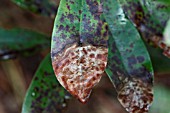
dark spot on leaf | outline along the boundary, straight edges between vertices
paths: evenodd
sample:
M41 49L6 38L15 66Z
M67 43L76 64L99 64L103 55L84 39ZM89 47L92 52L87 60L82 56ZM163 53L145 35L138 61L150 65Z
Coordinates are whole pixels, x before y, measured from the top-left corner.
M138 63L137 62L137 61L135 57L136 56L132 56L127 58L128 60L128 64L131 65Z
M145 60L143 56L137 56L137 59L139 63L141 63Z

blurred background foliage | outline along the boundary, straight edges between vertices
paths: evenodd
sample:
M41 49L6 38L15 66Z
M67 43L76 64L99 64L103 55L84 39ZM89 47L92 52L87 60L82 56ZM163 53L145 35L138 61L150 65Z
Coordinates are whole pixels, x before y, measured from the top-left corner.
M0 0L0 60L1 58L0 65L0 113L20 113L24 97L33 77L40 63L50 51L49 48L49 42L47 41L51 35L52 30L53 26L54 16L56 12L58 6L59 0L50 0L47 4L45 0L40 6L40 0L26 0L29 7L24 6L26 5L22 5L19 8L14 2L18 4L22 0ZM68 109L63 113L123 113L127 113L126 112L117 100L116 93L112 85L107 76L103 76L101 82L96 86L88 103L84 105L79 102L75 99L73 99L68 102L68 106L63 105ZM170 107L168 107L170 102L170 75L170 59L162 55L162 51L158 48L151 47L146 44L150 53L153 64L155 71L155 97L153 105L151 109L150 113L170 113ZM6 42L17 43L11 47L12 45ZM36 3L34 5L30 5L32 1ZM9 37L15 37L11 40L9 40ZM23 43L29 43L28 47ZM44 8L46 4L49 8ZM9 58L13 58L15 59L5 60ZM22 37L27 40L21 40ZM164 1L169 3L169 1L167 0ZM3 44L7 45L4 48ZM10 51L12 47L14 50ZM30 50L32 54L30 56Z

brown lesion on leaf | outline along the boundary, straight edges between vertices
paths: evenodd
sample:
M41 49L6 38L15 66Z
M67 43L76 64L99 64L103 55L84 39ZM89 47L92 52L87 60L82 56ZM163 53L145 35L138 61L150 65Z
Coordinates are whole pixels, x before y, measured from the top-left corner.
M162 37L164 36L159 36L153 35L155 36L151 36L153 37L149 40L152 41L153 44L159 47L164 50L163 53L163 54L169 58L170 58L170 47L167 45L165 43Z
M88 45L78 46L78 44L74 44L70 46L65 48L62 52L56 55L53 59L53 67L57 78L63 87L65 87L72 95L76 97L83 103L85 103L88 99L90 95L92 88L99 82L101 78L105 68L106 68L107 60L108 49L105 47L97 47L90 45Z
M140 80L134 79L128 80L130 79L126 79L125 78L124 83L122 87L118 92L118 98L120 102L126 110L130 113L148 113L148 111L152 103L153 99L153 93L152 86L149 84Z

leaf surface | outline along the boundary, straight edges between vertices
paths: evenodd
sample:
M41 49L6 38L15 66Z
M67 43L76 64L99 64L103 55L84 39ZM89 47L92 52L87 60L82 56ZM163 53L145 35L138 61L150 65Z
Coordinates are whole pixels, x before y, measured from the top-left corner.
M70 98L70 96L66 90L60 85L56 79L55 75L52 68L51 62L50 55L47 55L45 59L42 62L36 72L31 84L30 85L28 90L27 91L25 99L23 105L22 109L22 113L62 113L67 104L66 103Z
M109 41L108 66L107 64L107 66L106 71L109 76L111 80L115 86L118 93L118 98L121 103L129 113L134 113L138 112L147 113L151 104L153 100L153 93L152 89L153 85L153 71L152 66L149 55L143 42L138 32L131 22L127 19L126 20L125 15L122 10L117 1L110 0L106 0L104 3L104 14L106 21L108 24L110 32Z
M74 96L84 103L88 100L92 89L100 80L104 71L107 61L107 31L105 27L106 25L100 18L101 14L100 9L100 0L76 0L78 1L61 0L59 9L55 21L52 39L51 55L52 57L53 67L57 78L62 85L64 87Z

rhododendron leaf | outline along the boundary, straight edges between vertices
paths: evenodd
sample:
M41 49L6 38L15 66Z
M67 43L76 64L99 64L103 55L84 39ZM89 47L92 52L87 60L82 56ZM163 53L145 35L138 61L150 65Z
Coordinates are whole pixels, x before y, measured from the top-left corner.
M102 13L100 9L101 9L101 5L100 0L76 0L78 1L61 0L58 12L55 20L53 33L52 38L52 43L51 52L53 67L55 74L57 78L64 88L65 88L74 96L84 103L88 100L92 89L100 80L104 72L107 62L107 55L108 51L107 46L107 41L108 35L106 27L108 25L100 19Z
M153 100L153 93L152 89L153 85L153 71L149 55L143 42L138 32L133 24L126 18L125 19L125 15L122 10L117 1L110 0L106 0L104 3L104 14L106 21L108 24L110 32L109 42L108 63L106 71L114 85L115 86L118 93L118 98L121 103L129 113L136 113L138 112L147 113L151 104Z

